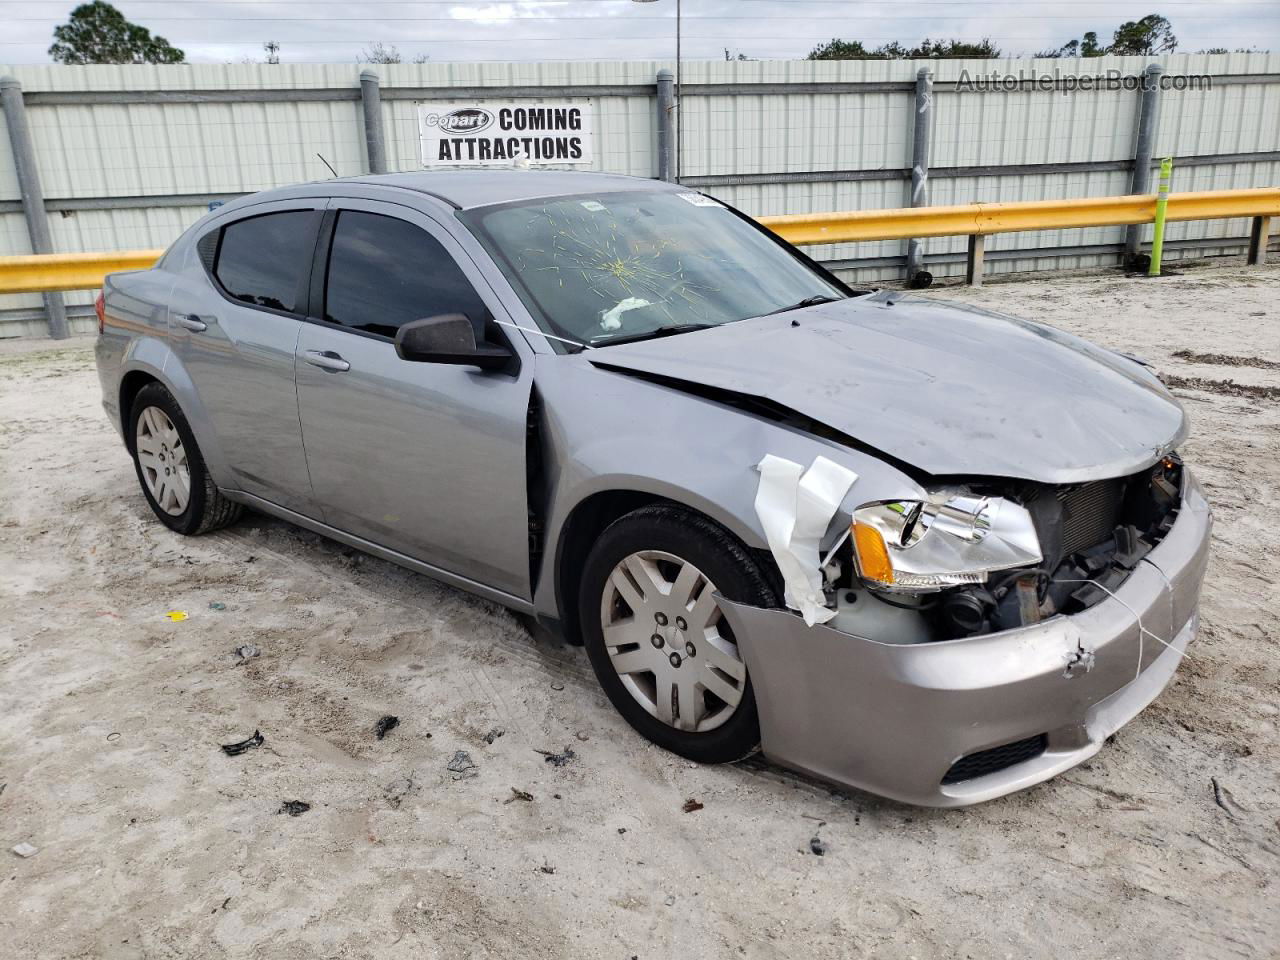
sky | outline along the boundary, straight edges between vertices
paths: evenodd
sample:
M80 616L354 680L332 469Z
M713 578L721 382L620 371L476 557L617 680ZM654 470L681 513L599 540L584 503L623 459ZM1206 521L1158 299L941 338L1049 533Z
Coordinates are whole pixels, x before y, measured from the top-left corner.
M421 54L436 62L649 59L674 58L676 0L505 0L475 4L448 0L384 0L364 3L345 0L121 0L115 4L126 16L184 50L189 61L217 63L264 59L263 41L278 41L282 62L355 62L374 41L395 45L406 62ZM909 46L925 38L992 39L1006 56L1031 55L1094 29L1105 41L1119 24L1156 11L1170 19L1182 53L1213 47L1280 49L1280 2L1269 0L1066 0L1038 3L1027 0L922 0L905 3L842 0L681 0L684 59L722 59L726 48L754 59L800 59L819 43L835 37L860 40L869 48L894 39ZM55 25L65 22L74 4L63 0L0 0L0 63L45 63Z

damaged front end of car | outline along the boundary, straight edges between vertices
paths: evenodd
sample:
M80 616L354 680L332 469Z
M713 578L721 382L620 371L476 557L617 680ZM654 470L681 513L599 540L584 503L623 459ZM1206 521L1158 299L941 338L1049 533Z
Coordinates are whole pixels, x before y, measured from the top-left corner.
M1168 684L1195 630L1198 594L1207 558L1210 510L1197 483L1175 454L1166 454L1150 467L1123 478L1062 485L970 479L932 486L921 501L876 501L854 509L848 535L825 557L822 572L826 612L811 626L794 613L722 603L754 678L765 754L783 765L914 804L955 807L987 800L1040 782L1087 759L1115 731L1145 707Z
M914 634L932 639L956 639L1028 625L1060 613L1069 615L1087 609L1115 591L1144 557L1161 542L1176 519L1181 503L1182 461L1171 453L1149 468L1127 477L1064 485L973 480L932 488L928 500L866 503L854 511L851 532L838 558L826 571L840 622L858 631L859 601L878 601L921 616L922 624Z

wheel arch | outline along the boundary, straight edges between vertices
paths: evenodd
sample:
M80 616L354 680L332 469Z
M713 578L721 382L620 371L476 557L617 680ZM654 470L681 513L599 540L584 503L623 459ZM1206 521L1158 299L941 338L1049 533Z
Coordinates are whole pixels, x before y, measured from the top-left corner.
M734 526L712 512L664 494L642 489L612 488L597 491L583 498L571 510L560 528L554 555L554 575L555 597L564 637L575 644L580 642L578 611L580 579L574 571L580 571L593 545L605 528L618 519L642 507L664 505L690 513L716 525L741 542L744 548L754 555L767 575L776 579L776 566L768 551L753 547Z
M139 339L126 357L117 393L121 428L127 448L132 455L133 445L129 421L132 404L137 395L148 383L158 382L171 393L186 417L206 466L217 487L221 489L235 488L228 466L205 408L184 366L167 344L152 338Z

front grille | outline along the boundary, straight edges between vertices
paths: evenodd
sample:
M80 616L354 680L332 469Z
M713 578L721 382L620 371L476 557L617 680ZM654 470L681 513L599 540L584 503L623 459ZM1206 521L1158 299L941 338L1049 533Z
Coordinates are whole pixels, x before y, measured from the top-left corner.
M997 772L1039 756L1047 748L1047 734L1040 734L1035 736L968 755L955 762L942 779L942 784L953 784Z
M1093 482L1059 489L1056 494L1062 505L1062 557L1098 545L1109 537L1120 522L1125 482L1123 478Z

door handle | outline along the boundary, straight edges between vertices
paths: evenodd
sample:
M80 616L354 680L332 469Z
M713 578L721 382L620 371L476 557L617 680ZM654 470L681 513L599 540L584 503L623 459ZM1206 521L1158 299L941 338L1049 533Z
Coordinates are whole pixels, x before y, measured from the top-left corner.
M350 363L332 351L323 351L306 350L303 358L308 364L327 370L337 372L344 372L350 370Z
M202 332L207 330L207 323L195 315L180 315L175 315L175 319L178 324L183 327L194 332Z

